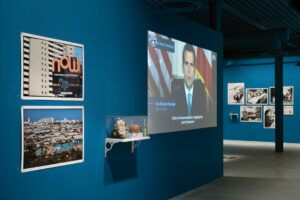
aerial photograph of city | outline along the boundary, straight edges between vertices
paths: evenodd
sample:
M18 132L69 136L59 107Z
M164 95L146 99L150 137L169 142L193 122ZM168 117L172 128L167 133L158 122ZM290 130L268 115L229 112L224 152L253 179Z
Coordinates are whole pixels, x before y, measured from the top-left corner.
M80 162L83 162L84 148L84 144L83 107L78 106L76 107L57 107L29 106L24 106L22 109L22 172L30 171Z

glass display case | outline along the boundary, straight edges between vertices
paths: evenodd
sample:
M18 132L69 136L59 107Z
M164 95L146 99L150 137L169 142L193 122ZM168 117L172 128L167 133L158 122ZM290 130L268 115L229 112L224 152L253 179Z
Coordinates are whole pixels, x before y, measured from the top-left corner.
M109 116L111 117L106 117L105 122L106 123L105 128L106 135L105 144L105 158L106 156L108 151L110 151L115 143L126 142L131 142L132 152L133 153L135 148L139 145L140 141L143 140L150 139L149 134L148 136L147 121L147 116Z

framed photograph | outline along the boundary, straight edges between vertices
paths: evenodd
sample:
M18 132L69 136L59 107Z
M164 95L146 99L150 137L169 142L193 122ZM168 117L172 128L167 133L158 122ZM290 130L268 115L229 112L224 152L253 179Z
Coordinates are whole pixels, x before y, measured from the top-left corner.
M84 108L81 106L24 106L21 108L22 130L22 139L21 172L25 172L49 168L66 165L83 162L84 160Z
M270 105L275 105L275 94L276 92L275 87L270 87L269 90L270 91L269 94L270 99L269 102L270 100Z
M294 90L293 86L284 86L283 89L283 105L293 105L294 101Z
M244 103L244 83L228 83L228 104L231 105L243 105Z
M240 106L240 121L243 122L262 122L262 106Z
M293 86L283 86L283 105L293 105L294 103L294 90ZM270 105L275 105L275 87L270 87Z
M26 33L21 33L21 99L40 100L84 100L84 46L80 44L44 37Z
M266 105L268 104L268 88L247 88L246 90L247 100L247 104Z
M264 128L275 128L275 106L264 106Z
M284 115L293 115L293 110L294 112L293 106L284 106Z

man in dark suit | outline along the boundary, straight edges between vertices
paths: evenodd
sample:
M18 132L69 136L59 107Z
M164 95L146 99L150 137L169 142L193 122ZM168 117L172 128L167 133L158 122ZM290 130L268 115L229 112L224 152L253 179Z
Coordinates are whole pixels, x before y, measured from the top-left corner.
M180 116L198 116L202 115L204 118L207 113L206 109L207 105L207 97L204 84L199 80L195 80L196 64L196 54L194 49L192 45L186 44L183 49L182 58L182 68L184 76L184 80L173 80L172 87L172 96L176 103L175 115Z

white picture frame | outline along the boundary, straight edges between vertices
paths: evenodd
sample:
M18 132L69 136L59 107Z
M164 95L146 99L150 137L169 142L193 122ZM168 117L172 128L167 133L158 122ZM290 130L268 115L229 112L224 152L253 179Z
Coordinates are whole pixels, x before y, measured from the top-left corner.
M284 106L284 115L288 115L287 116L295 114L294 113L294 106Z
M275 93L276 91L274 86L270 86L272 87L269 87L269 104L271 105L275 105Z
M84 106L21 106L21 113L22 127L21 138L21 173L27 172L74 164L84 162ZM61 161L56 163L55 159ZM57 131L62 130L64 131Z
M262 106L240 106L240 122L262 122Z
M21 37L21 100L57 100L84 101L84 72L85 68L84 55L84 45L76 43L50 38L22 32L20 35ZM59 63L57 68L54 68L53 63ZM52 70L57 69L57 74ZM64 62L68 61L67 64Z
M275 129L276 123L275 106L264 106L264 128L267 129Z
M268 105L268 88L247 88L246 91L246 104L249 105Z
M245 92L244 94L245 88L245 84L243 83L228 83L227 86L228 104L229 105L244 105L245 99Z
M294 87L292 86L283 86L283 105L294 105ZM276 91L274 86L269 87L270 105L275 105L275 91Z
M283 105L294 105L294 87L292 86L283 86Z

